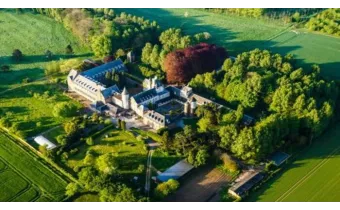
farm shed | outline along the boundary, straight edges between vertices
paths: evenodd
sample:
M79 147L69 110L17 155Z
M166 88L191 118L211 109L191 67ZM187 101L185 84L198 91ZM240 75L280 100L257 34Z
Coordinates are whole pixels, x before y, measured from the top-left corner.
M168 181L170 179L178 179L193 169L195 167L190 164L184 159L172 166L162 173L157 176L157 180L164 182Z
M279 166L285 162L290 156L290 155L283 152L276 152L272 154L269 159L272 161L273 161L273 162L275 166Z
M264 178L264 174L257 170L250 170L241 174L234 185L229 188L228 193L235 197L240 198L244 197L247 193L253 186L259 182Z
M36 137L35 136L34 140L37 144L42 145L47 145L47 149L51 149L50 150L55 148L57 146L51 142L46 138L43 136L41 135Z

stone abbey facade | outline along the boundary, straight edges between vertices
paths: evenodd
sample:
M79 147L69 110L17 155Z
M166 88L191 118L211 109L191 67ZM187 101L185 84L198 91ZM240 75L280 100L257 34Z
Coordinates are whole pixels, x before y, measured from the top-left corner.
M129 110L133 110L138 116L142 117L144 124L148 125L155 129L166 127L176 126L175 123L184 116L193 116L195 110L198 106L210 103L216 103L211 100L196 94L193 91L189 86L178 87L174 86L165 86L156 77L143 80L143 91L140 92L131 96L130 95L125 87L121 91L116 84L108 88L100 82L108 71L123 72L127 72L127 69L121 60L116 60L111 62L94 68L84 72L79 72L75 70L71 70L67 78L69 91L73 91L91 101L96 109L100 111L107 110L117 113L118 109ZM216 104L220 107L223 105Z

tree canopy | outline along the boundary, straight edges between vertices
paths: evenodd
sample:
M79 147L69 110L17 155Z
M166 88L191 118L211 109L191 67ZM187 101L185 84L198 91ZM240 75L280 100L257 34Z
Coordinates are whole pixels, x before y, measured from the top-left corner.
M166 72L166 78L168 83L185 83L198 74L202 74L206 72L211 72L211 71L219 68L222 64L224 60L227 56L227 53L224 48L218 47L214 45L203 43L190 47L188 47L183 50L177 50L168 54L165 59L164 64L164 68Z

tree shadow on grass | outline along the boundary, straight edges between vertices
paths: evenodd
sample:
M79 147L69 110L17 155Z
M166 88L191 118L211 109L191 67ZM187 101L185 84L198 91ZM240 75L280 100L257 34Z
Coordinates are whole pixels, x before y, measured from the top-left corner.
M3 56L0 58L0 62L6 64L14 65L21 64L27 64L40 63L44 63L53 61L57 61L63 59L70 59L75 58L92 56L93 55L92 53L78 54L69 55L61 54L57 54L53 55L51 59L46 58L46 56L44 55L27 55L23 53L24 54L22 60L18 61L15 61L12 56Z
M267 49L275 53L278 53L282 55L289 53L293 53L297 50L302 48L302 45L280 46L281 44L285 43L287 44L290 40L295 38L295 34L289 35L279 42L274 39L269 40L264 37L260 40L236 40L241 33L233 31L214 25L210 25L203 22L198 18L202 15L190 16L185 17L183 12L183 16L175 15L164 9L157 8L153 9L117 9L118 12L123 11L129 13L129 11L134 14L141 16L147 16L158 22L163 30L164 30L170 27L181 28L186 33L191 33L206 32L210 33L212 37L209 42L225 47L228 51L230 55L235 56L243 52L252 50L256 48L263 49ZM323 76L332 79L340 79L340 73L338 73L340 66L340 62L326 63L317 63L322 67L321 72ZM299 58L297 64L302 67L308 68L315 63L305 62L303 58ZM221 18L227 18L229 17L221 15ZM204 16L210 16L207 12Z

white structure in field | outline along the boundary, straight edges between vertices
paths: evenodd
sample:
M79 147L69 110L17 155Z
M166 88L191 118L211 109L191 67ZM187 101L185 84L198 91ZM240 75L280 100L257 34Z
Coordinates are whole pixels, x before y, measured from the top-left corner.
M56 145L43 136L41 135L40 135L34 138L34 140L35 142L41 146L42 146L46 145L47 147L47 149L51 150L57 147L56 146Z

